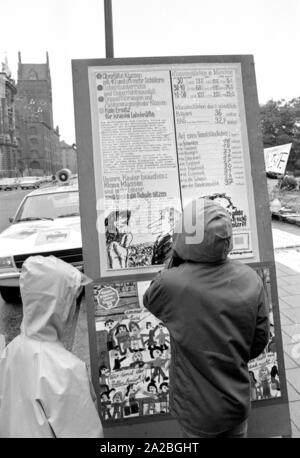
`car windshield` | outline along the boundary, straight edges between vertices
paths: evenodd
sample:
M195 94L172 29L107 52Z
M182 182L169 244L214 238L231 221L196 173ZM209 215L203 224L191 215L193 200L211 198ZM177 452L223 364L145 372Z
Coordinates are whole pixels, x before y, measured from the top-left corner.
M71 191L67 192L61 192L38 195L33 195L27 197L15 218L15 222L45 219L52 219L79 215L79 195L77 191Z

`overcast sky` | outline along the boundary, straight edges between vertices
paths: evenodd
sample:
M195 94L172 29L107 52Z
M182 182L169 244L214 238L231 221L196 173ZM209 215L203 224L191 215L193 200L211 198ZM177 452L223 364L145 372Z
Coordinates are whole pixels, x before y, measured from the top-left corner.
M290 99L300 96L299 27L300 21L300 0L112 0L114 27L114 47L115 57L190 55L254 54L259 100L262 104L270 99ZM46 50L49 54L53 97L54 124L60 127L61 139L71 144L75 141L71 63L71 59L105 58L105 44L103 0L0 0L0 61L3 62L6 53L13 78L17 79L18 50L22 52L22 63L46 63Z

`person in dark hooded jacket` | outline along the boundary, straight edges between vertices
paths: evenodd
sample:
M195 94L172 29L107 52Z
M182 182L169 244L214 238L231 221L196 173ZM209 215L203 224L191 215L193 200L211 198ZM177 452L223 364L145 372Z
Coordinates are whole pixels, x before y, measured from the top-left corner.
M144 296L144 306L168 327L171 338L170 400L170 410L180 424L184 437L247 437L247 420L250 409L250 382L247 363L261 353L268 343L269 329L269 313L267 301L262 281L252 268L241 262L226 258L232 247L232 229L230 215L225 209L211 200L199 199L192 202L184 209L181 220L175 229L173 239L173 254L168 267L161 271L149 287ZM191 230L195 223L194 234Z

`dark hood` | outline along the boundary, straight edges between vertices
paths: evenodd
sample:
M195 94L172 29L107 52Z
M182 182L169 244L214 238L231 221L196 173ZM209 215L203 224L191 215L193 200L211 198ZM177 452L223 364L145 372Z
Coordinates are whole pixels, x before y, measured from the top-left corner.
M230 215L225 208L208 199L198 199L191 202L185 207L181 216L174 230L173 243L173 248L179 257L184 260L203 263L217 263L225 261L229 252L232 250L232 228Z

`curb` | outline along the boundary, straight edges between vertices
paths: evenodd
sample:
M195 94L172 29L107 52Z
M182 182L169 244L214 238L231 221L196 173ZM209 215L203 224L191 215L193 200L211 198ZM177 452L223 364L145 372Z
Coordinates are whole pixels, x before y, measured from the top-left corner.
M298 226L300 226L300 215L297 217L296 218L288 215L284 215L277 212L271 212L271 216L272 218L281 222L286 222L290 224L294 224Z

